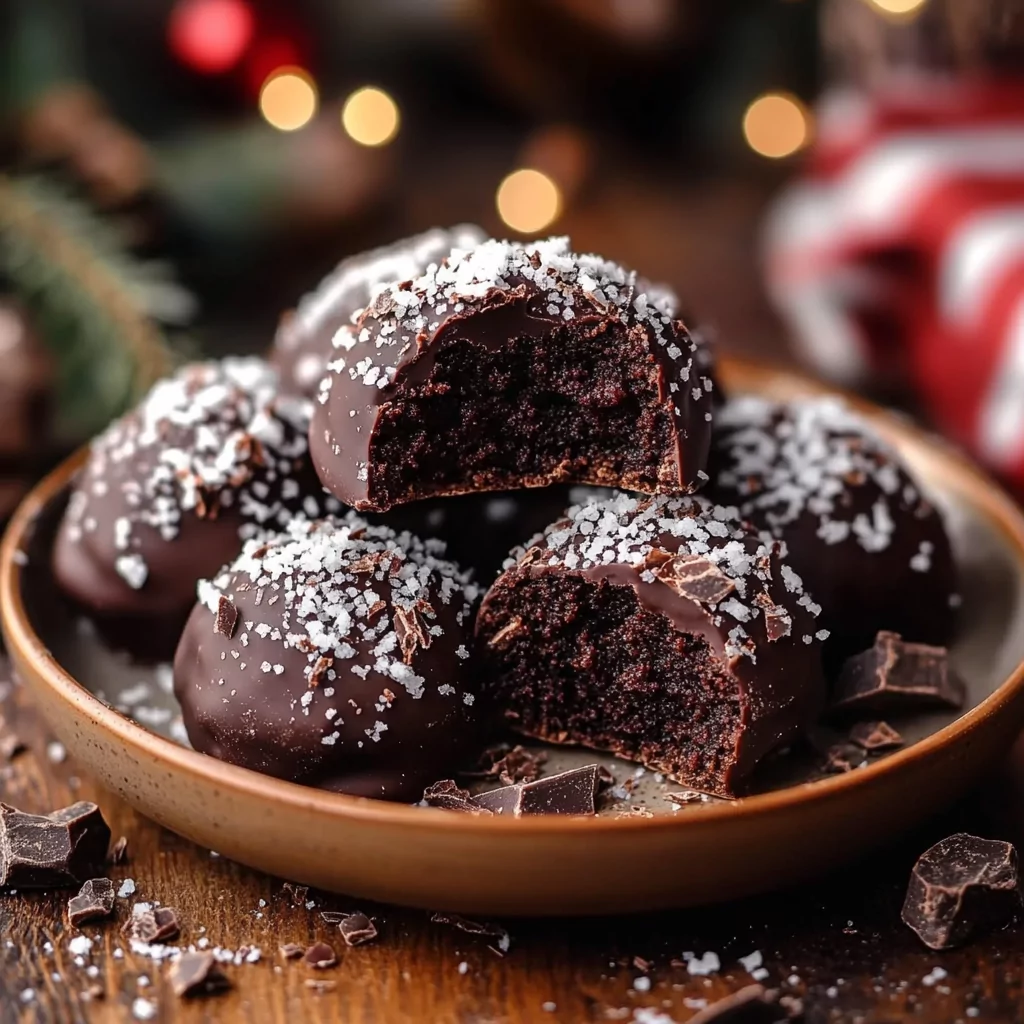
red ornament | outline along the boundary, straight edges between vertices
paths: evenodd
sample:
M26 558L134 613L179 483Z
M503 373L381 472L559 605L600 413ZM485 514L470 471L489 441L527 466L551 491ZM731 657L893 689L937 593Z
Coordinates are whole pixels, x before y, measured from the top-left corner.
M180 0L173 9L168 24L168 41L171 50L180 61L199 72L207 74L218 74L228 71L236 65L245 53L253 37L254 21L252 12L245 0Z

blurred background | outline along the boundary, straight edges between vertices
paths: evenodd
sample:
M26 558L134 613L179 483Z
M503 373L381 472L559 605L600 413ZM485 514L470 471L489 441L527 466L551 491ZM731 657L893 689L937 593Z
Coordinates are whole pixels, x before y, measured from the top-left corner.
M571 235L576 249L600 251L676 288L694 319L710 327L724 350L805 365L813 372L904 404L971 449L1013 483L1024 473L1024 320L1024 130L1024 2L1015 0L343 0L4 0L0 19L0 515L47 464L98 429L174 361L197 354L267 350L279 317L346 255L437 225L473 220L497 236ZM993 211L980 256L962 253L960 228ZM1017 234L1005 227L1015 207Z

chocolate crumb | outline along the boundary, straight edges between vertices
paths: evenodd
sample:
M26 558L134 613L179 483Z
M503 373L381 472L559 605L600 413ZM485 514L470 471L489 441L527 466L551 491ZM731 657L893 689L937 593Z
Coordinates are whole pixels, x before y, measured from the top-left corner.
M473 799L468 790L461 789L454 780L448 779L431 784L424 790L423 799L428 806L480 815L486 815L493 812L479 806Z
M672 792L664 794L664 799L669 802L679 806L683 806L695 803L705 802L707 798L700 792L692 789L682 790L683 791Z
M961 944L977 931L1005 923L1020 907L1017 853L1013 845L1005 841L988 840L959 832L941 841L924 852L915 864L902 910L902 919L931 949L940 950Z
M499 924L488 922L481 922L452 913L442 912L434 912L430 918L431 922L452 926L468 934L497 938L497 944L501 953L507 952L510 946L510 936L507 930Z
M760 983L743 987L697 1012L687 1024L753 1024L776 1024L791 1018L788 1009L780 1005L777 992L765 989Z
M305 952L305 947L295 943L287 943L279 947L279 952L282 957L287 960L297 959L303 956Z
M632 965L642 972L647 972L651 969L652 963L644 958L635 955L632 959Z
M77 895L69 900L67 907L69 924L76 928L85 922L107 917L113 912L115 896L114 882L107 878L98 878L85 881Z
M824 773L839 774L849 772L861 766L865 760L863 751L859 748L847 743L832 745L826 753L821 769Z
M896 748L903 745L903 738L899 732L883 721L857 723L853 726L849 735L850 741L860 747L870 752Z
M8 732L0 736L0 759L10 763L16 756L27 750L27 746L19 736L12 732Z
M334 991L336 987L336 982L330 980L316 979L311 978L304 980L304 986L320 994Z
M184 952L172 964L169 974L169 978L174 994L179 997L196 997L209 995L224 991L231 987L230 982L219 966L212 952Z
M367 943L376 938L378 934L376 926L366 915L359 911L342 919L339 924L339 930L347 946L355 946Z
M231 638L234 634L239 616L238 609L231 600L220 594L214 624L214 632Z
M96 1001L104 1000L106 995L104 987L98 983L93 983L81 993L81 997L85 1002Z
M335 966L338 962L334 949L328 944L321 942L317 942L306 949L304 956L304 963L316 969L327 969Z
M45 815L28 814L0 802L0 886L20 889L69 887L101 875L110 839L110 831L96 804L83 801Z
M125 836L121 836L113 845L108 855L108 863L112 865L118 865L127 862L128 857L127 855L128 841Z
M174 938L180 934L180 923L173 908L158 907L133 915L126 923L123 930L131 939L140 941L148 944L161 943Z

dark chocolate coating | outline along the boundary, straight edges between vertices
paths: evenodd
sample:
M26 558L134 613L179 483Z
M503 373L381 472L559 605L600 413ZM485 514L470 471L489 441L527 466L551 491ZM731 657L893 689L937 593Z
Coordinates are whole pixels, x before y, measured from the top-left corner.
M477 620L477 640L487 693L517 731L549 741L578 743L635 760L696 788L730 796L768 752L794 739L819 712L825 694L820 660L823 634L815 620L815 607L796 576L750 528L702 499L639 499L622 496L573 509L506 570L486 595Z
M826 647L827 666L834 672L847 657L871 647L879 630L899 633L907 640L945 645L952 634L957 573L942 516L921 493L893 450L839 400L834 398L775 403L759 398L740 398L728 404L716 417L709 496L722 504L733 505L757 527L785 543L788 560L822 608L822 624L831 632Z
M484 240L485 233L473 224L461 224L448 229L435 228L414 236L346 258L321 283L315 291L303 297L295 310L290 310L282 316L273 344L270 360L280 373L282 393L309 398L315 397L332 353L332 339L339 328L351 324L353 316L369 304L380 286L419 277L431 263L440 261L455 249L467 249Z
M55 542L52 567L61 588L137 652L167 657L173 650L181 627L193 603L198 580L212 575L239 552L244 538L263 528L279 528L298 510L315 516L340 506L323 492L312 469L307 446L308 402L275 399L276 376L262 360L230 360L193 365L155 386L136 410L119 420L93 443L91 456L78 477Z
M173 681L189 737L196 749L226 761L290 781L351 794L397 800L418 800L426 784L458 767L460 759L482 745L480 713L468 667L473 608L478 592L452 564L440 561L417 539L351 518L310 524L294 520L285 534L247 542L243 554L212 583L203 585L176 652Z
M334 335L334 355L315 406L309 441L315 465L326 488L356 509L377 511L420 498L572 482L678 494L700 487L710 439L712 381L696 354L698 347L664 295L656 303L640 290L636 274L598 257L573 254L564 238L521 245L491 241L449 259L423 277L380 292L355 325Z

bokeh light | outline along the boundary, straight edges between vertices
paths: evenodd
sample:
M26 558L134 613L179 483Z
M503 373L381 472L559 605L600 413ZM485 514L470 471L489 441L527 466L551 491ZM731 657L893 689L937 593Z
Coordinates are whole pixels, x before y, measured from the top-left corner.
M392 97L381 89L371 86L365 86L354 91L344 102L341 117L344 129L353 140L364 146L382 146L392 141L398 132L400 121L399 109Z
M927 0L867 0L871 5L885 14L902 17L914 14L924 7Z
M291 67L277 69L269 75L260 90L259 103L260 113L271 126L282 131L293 131L302 127L310 121L316 112L318 99L315 84L308 74L300 68Z
M541 231L558 218L562 208L562 195L556 183L547 175L536 169L524 168L512 172L501 182L496 195L496 204L499 215L507 226L518 232L531 233Z
M245 0L180 0L172 10L168 24L168 43L173 54L183 63L201 73L216 74L226 72L238 63L252 40L254 29L253 13Z
M743 133L748 145L760 155L775 159L787 157L802 148L809 141L811 130L810 115L803 103L796 97L787 93L769 93L758 97L747 108L743 121Z

